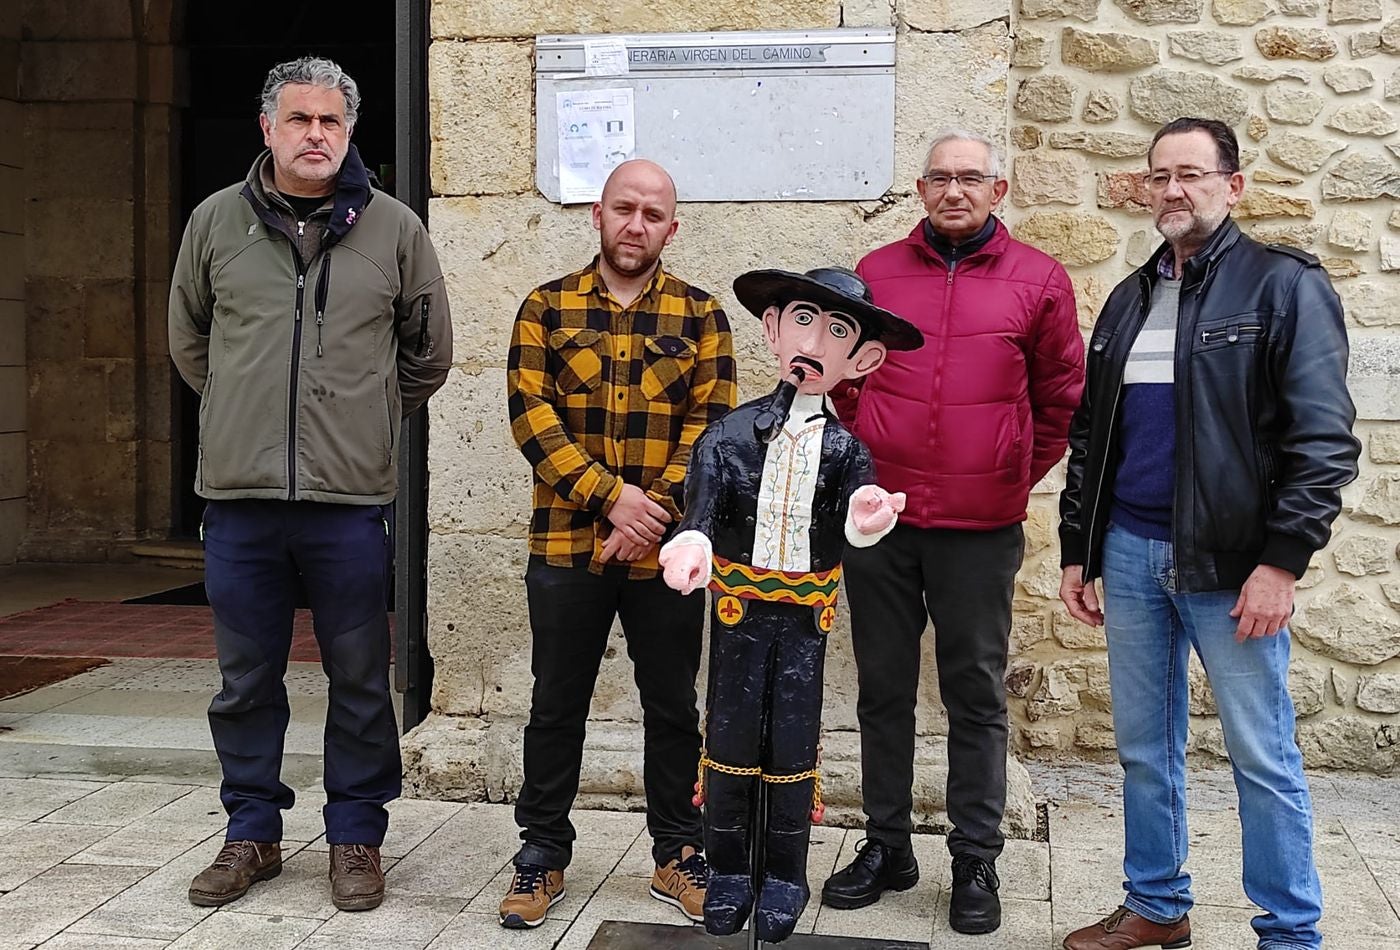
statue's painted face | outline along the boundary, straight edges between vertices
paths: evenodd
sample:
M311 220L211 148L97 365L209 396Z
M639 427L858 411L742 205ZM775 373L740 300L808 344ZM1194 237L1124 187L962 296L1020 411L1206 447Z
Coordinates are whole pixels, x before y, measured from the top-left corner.
M786 373L799 366L804 375L798 391L808 394L825 394L843 380L855 379L872 372L882 364L886 356L885 345L875 340L861 341L861 328L854 318L838 310L824 310L817 304L804 301L793 301L782 307L770 306L764 313L763 322L769 348L778 359L781 372Z

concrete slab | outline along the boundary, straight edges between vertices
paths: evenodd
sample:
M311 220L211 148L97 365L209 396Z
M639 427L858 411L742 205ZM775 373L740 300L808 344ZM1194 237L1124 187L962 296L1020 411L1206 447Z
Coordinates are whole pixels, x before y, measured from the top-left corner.
M1121 844L1110 849L1086 850L1062 849L1052 846L1051 857L1051 896L1056 908L1076 909L1079 921L1087 917L1091 921L1107 915L1119 906L1124 897Z
M622 856L622 852L576 848L572 861L565 873L566 899L550 910L549 918L567 921L575 919L595 893L616 869ZM514 872L513 866L508 863L468 904L465 910L470 913L497 914L500 902L509 891ZM625 877L620 878L645 891L649 885L649 880Z
M162 950L169 945L165 940L89 934L62 933L45 942L45 950Z
M278 878L254 888L234 906L239 912L266 916L285 915L292 917L326 920L338 913L331 899L327 858L324 853L303 850L284 858L282 873Z
M965 935L953 931L948 923L948 904L951 892L945 891L940 896L933 935L930 939L930 950L1003 950L1014 947L1030 949L1049 948L1052 925L1051 906L1048 900L1036 901L1002 899L1002 925L995 933L983 935Z
M1369 868L1365 864L1349 868L1327 867L1318 869L1323 888L1323 917L1320 925L1331 935L1335 946L1364 945L1364 937L1400 937L1400 918Z
M121 893L150 872L145 868L95 867L76 865L58 865L31 879L16 889L0 897L0 915L7 937L20 943L45 941L108 900Z
M50 685L16 696L0 700L0 714L29 713L46 711L92 694L99 687L74 688L68 685L70 680L58 685Z
M1400 824L1380 821L1357 819L1342 819L1342 824L1351 840L1361 854L1367 858L1400 859Z
M26 779L4 778L0 780L0 817L25 821L32 821L61 808L81 798L104 788L106 783L89 781L63 780L32 778Z
M201 922L169 945L169 950L226 950L231 947L256 947L260 950L291 950L312 934L322 924L322 920L279 915L267 916L222 909Z
M600 925L607 920L622 920L661 924L680 928L692 926L673 908L650 897L644 882L632 877L614 877L604 883L575 917L574 922L557 946L558 950L585 950ZM574 911L565 912L564 903L550 909L547 919L562 920L574 915Z
M42 820L48 822L122 827L184 796L192 790L192 786L139 782L119 782L107 786L45 816Z
M462 898L464 906L486 887L508 863L520 845L510 806L468 804L442 825L395 867L397 886L422 894Z
M50 707L48 711L70 715L106 715L151 717L159 719L178 718L204 718L209 705L209 696L185 692L150 690L102 689L82 691L82 695L73 698L63 704Z
M92 846L111 834L112 828L83 825L52 825L30 821L0 837L0 892L12 891L70 857Z
M156 871L142 870L147 876L84 916L69 928L72 933L101 934L174 940L211 914L214 910L190 905L187 895L189 885L194 876L211 862L223 845L219 838L209 838ZM255 889L269 886L269 881L253 885Z
M424 950L463 908L466 902L456 898L423 895L400 890L391 880L383 905L369 913L338 913L319 927L309 939L302 944L308 950L326 950L330 948L373 947L377 950Z
M494 910L488 914L465 911L454 918L429 946L427 950L459 950L463 948L490 947L494 945L509 946L510 950L551 950L571 926L567 921L547 919L539 926L528 930L507 932L500 926L498 917Z
M123 564L103 563L100 570L92 570L90 565L29 562L0 567L0 617L70 599L110 601L118 601L154 593L191 583L200 579L200 572L141 564Z
M148 721L145 717L109 716L88 715L84 716L69 716L50 711L28 715L9 731L0 733L0 746L15 743L34 743L107 746L124 734L139 727Z

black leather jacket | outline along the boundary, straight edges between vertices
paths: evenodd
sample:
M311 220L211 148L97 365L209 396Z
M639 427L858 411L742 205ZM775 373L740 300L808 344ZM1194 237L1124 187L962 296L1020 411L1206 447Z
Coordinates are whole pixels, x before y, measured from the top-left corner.
M1340 489L1356 477L1360 444L1351 431L1356 413L1346 385L1348 346L1340 301L1315 257L1290 248L1263 245L1243 235L1229 219L1184 266L1174 359L1176 436L1173 532L1177 591L1190 592L1239 588L1259 563L1274 565L1301 577L1312 554L1325 545L1341 503ZM1107 300L1089 342L1086 388L1071 423L1068 473L1060 504L1062 565L1083 565L1086 581L1101 575L1101 551L1119 456L1117 414L1121 410L1125 361L1145 320L1164 245L1144 266L1117 286Z

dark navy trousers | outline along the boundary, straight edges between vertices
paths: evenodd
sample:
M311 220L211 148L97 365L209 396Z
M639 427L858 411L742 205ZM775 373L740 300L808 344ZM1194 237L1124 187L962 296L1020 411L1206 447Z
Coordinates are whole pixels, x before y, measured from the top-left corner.
M390 550L386 507L261 500L209 501L204 518L206 589L213 612L222 688L209 707L210 728L223 772L221 798L229 817L227 839L278 842L282 835L282 810L293 807L294 792L279 779L290 711L284 681L289 656L296 591L303 588L311 608L324 671L329 679L329 702L324 735L325 804L323 815L329 844L381 845L388 824L384 805L402 792L399 741L388 677L390 648L386 603Z

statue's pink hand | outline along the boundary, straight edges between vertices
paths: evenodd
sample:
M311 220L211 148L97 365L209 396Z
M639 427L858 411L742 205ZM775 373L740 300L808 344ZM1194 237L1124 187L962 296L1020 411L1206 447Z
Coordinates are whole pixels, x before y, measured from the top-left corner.
M709 563L704 546L700 544L679 544L665 548L659 556L659 562L663 570L664 581L667 585L685 595L708 583Z
M889 493L876 485L866 485L856 491L852 496L850 502L852 521L856 529L863 534L879 533L889 527L906 505L906 496L904 492Z

